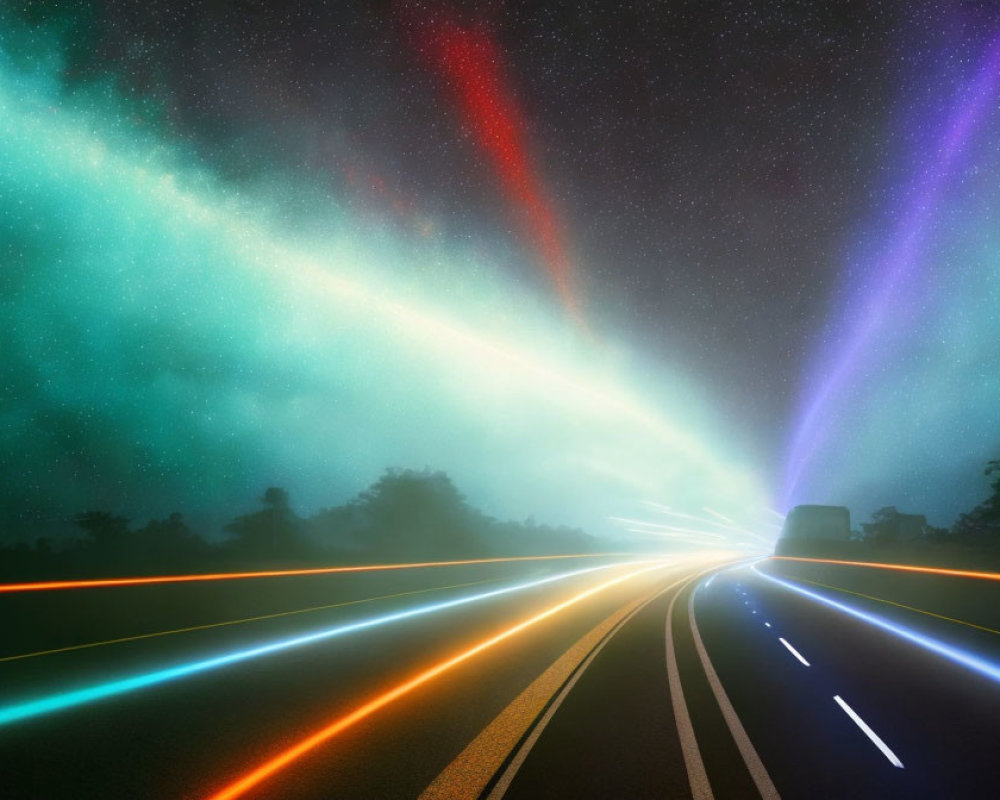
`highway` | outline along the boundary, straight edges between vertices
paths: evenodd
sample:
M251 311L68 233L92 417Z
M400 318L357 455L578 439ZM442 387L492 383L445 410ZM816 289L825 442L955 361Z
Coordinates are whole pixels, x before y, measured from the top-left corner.
M995 754L1000 735L999 581L777 559L749 560L709 553L684 557L617 556L422 566L392 570L108 586L0 590L0 613L6 627L0 650L0 760L4 798L536 798L775 798L994 797L1000 771Z

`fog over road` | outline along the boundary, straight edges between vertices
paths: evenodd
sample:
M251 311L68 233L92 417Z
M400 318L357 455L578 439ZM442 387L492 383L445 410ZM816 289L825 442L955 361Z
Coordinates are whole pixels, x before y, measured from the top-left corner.
M994 748L1000 730L999 637L995 631L997 581L778 559L750 561L709 553L681 559L620 556L462 564L401 570L112 587L0 593L0 609L10 624L0 652L0 745L5 797L375 798L690 797L990 797L999 773ZM42 630L19 622L44 616L63 622Z

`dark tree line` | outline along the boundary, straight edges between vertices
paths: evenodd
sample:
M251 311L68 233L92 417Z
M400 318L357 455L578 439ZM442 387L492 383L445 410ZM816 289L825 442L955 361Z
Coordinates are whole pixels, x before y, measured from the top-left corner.
M849 541L830 539L797 540L791 545L785 540L781 545L782 554L844 559L869 560L995 570L1000 569L1000 459L989 461L984 473L989 479L989 495L973 509L960 515L951 528L938 528L928 524L925 515L900 512L894 505L877 509L870 521L860 524L860 530L853 531Z
M988 540L1000 544L1000 459L989 461L984 473L987 477L995 476L990 483L991 495L968 513L962 514L953 529L954 535L966 540Z
M901 542L918 540L927 544L952 545L972 547L1000 547L1000 459L989 461L984 473L987 477L995 476L989 485L991 495L970 511L962 514L950 529L938 528L928 525L922 515L904 514L894 506L884 507L874 512L870 521L861 525L861 531L855 534L856 539L875 546L896 544Z
M388 470L372 485L344 505L326 508L306 518L296 513L284 488L266 488L258 509L236 517L224 527L225 537L209 539L189 527L180 512L135 528L130 519L102 509L77 514L72 520L81 536L66 542L43 536L34 542L0 547L0 580L16 580L55 576L89 576L217 570L221 569L383 561L440 560L516 555L536 555L595 551L598 543L580 530L539 525L530 519L522 523L498 521L471 507L445 472Z

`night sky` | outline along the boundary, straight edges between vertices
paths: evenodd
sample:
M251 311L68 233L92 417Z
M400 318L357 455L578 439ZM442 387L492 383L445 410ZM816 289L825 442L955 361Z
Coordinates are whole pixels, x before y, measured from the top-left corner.
M994 50L1000 14L978 3L462 3L369 2L332 3L26 3L0 14L0 440L5 478L0 494L5 536L33 534L38 526L88 507L110 507L141 520L180 509L208 526L252 505L265 485L284 485L303 512L345 501L389 466L446 469L473 503L496 515L579 525L600 534L654 502L688 513L714 507L750 525L799 501L849 504L857 520L890 503L945 525L985 496L984 462L1000 455L1000 58Z

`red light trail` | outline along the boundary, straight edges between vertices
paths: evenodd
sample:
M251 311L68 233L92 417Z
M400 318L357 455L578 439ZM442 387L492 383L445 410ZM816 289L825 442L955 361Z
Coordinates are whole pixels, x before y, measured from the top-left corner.
M573 268L562 225L528 153L526 129L522 113L504 75L502 54L484 31L476 28L464 28L450 21L429 23L421 28L420 49L438 75L444 80L454 97L463 121L493 165L508 198L526 231L530 243L545 267L562 301L573 317L579 322L579 301L573 279Z

